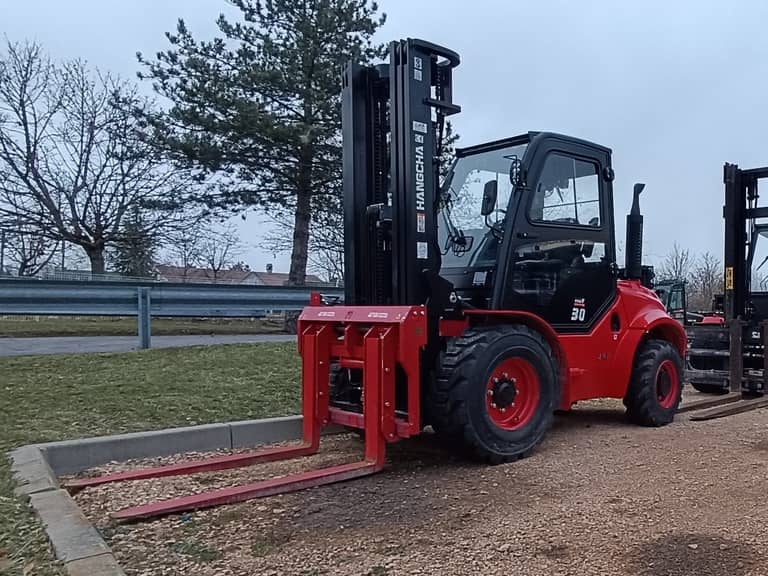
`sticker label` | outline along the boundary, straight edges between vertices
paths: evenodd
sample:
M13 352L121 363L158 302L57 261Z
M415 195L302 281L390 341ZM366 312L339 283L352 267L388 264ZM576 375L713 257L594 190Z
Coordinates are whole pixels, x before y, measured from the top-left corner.
M417 232L420 233L425 233L425 213L421 212L417 212Z
M423 61L421 57L414 57L414 79L418 81L423 81Z
M428 130L427 124L423 122L415 121L413 121L413 131L418 132L424 134L426 134Z
M725 290L734 290L734 274L733 267L726 267L725 272Z
M487 271L475 271L473 278L473 285L478 286L482 286L485 284L487 276Z
M428 242L416 242L417 254L417 259L428 259Z

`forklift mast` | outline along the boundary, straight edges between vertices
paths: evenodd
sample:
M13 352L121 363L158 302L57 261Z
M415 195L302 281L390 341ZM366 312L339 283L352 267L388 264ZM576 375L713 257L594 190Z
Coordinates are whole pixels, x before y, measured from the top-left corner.
M438 197L440 144L444 117L461 111L452 101L452 71L459 63L459 56L455 52L422 40L410 39L390 43L388 64L365 66L352 63L345 69L342 92L345 253L345 300L347 305L424 305L430 297L427 278L437 277L440 267L440 252L437 245L436 206Z
M689 326L689 368L686 374L688 380L696 390L707 393L731 392L734 398L742 392L764 394L768 389L768 332L768 293L761 287L753 285L753 266L760 236L768 236L768 207L759 205L759 181L768 178L768 167L741 169L737 164L725 163L724 168L725 199L723 208L724 226L724 294L721 300L725 318L720 326ZM754 267L755 272L765 264L765 260ZM718 299L715 295L714 309L718 309Z
M750 313L749 309L752 291L752 267L757 243L760 233L766 231L766 225L757 223L758 219L768 218L768 207L758 207L759 198L758 181L768 177L768 167L752 169L741 169L735 164L726 163L724 167L725 201L723 213L725 222L724 260L725 274L724 282L725 302L725 317L727 321L739 318L745 319Z

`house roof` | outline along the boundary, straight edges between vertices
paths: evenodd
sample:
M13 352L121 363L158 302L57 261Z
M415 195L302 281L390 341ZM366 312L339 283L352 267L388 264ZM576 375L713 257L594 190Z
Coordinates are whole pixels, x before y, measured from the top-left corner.
M289 274L278 272L261 272L237 270L221 270L215 276L217 282L241 283L250 278L256 279L254 283L269 286L283 286L288 284ZM187 268L186 270L182 267L166 265L157 265L156 269L159 275L169 281L192 282L212 282L214 278L213 270L200 268ZM329 284L321 280L317 275L307 274L305 281L306 285L328 286Z
M239 283L245 281L253 272L238 270L220 270L216 275L212 269L194 268L185 268L176 266L162 265L155 266L158 274L169 281L204 282L212 282L214 279L218 282L224 282Z
M261 284L269 286L282 286L288 283L289 274L278 272L253 272ZM308 276L306 280L310 280Z

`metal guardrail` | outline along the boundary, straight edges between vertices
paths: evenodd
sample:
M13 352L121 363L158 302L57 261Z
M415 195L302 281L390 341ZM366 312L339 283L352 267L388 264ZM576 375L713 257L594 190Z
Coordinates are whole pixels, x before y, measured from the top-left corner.
M311 291L331 295L342 295L343 291L339 288L299 287L278 287L243 285L224 285L154 282L64 281L0 279L0 315L113 316L137 316L139 348L149 348L151 341L151 317L209 317L224 318L263 317L270 311L297 311L309 304Z

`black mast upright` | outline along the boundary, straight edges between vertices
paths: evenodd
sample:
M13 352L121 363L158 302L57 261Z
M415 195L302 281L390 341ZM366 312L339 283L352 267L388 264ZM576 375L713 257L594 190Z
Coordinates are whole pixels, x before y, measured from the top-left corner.
M726 163L724 167L725 200L723 212L725 221L724 256L724 300L725 316L728 321L744 316L745 312L746 296L749 290L749 271L746 266L747 228L747 192L743 181L742 172L737 165Z
M436 160L437 144L436 133L439 117L459 112L459 107L452 104L452 71L459 63L458 55L449 50L424 41L409 39L390 43L389 64L371 67L350 64L345 71L342 102L345 229L345 301L351 305L409 305L426 303L429 293L424 272L437 273L440 265L435 210L437 189Z

